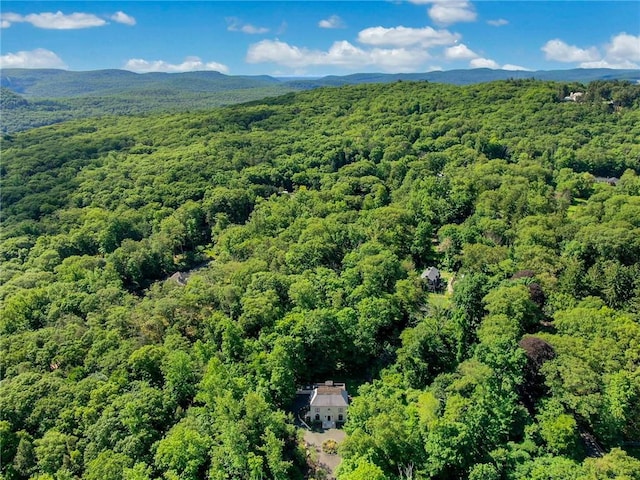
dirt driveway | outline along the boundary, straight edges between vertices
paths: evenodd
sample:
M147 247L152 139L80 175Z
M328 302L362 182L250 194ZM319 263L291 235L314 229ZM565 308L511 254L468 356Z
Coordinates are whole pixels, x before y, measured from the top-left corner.
M336 441L340 445L345 437L345 431L338 429L330 429L321 431L310 431L306 430L304 434L304 439L307 445L308 450L315 450L313 457L317 458L317 463L316 478L323 478L331 479L335 478L335 470L341 460L339 454L328 454L322 451L322 444L327 440L331 439ZM324 477L322 472L324 472Z

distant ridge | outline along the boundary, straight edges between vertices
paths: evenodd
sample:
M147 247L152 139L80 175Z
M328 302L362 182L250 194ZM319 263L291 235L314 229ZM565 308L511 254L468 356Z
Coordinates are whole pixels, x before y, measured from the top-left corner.
M100 70L80 72L51 69L2 69L0 73L0 106L2 113L1 133L6 134L80 118L110 115L127 115L205 110L220 106L262 100L268 97L277 97L291 92L356 84L389 83L400 81L424 81L460 85L479 84L499 80L531 78L550 81L587 83L596 80L625 80L640 83L640 70L582 69L547 71L517 71L482 69L390 74L380 73L360 73L343 76L327 76L319 78L278 78L266 75L252 76L232 76L213 71L204 71L180 73L149 73L139 74L123 70Z
M257 88L283 84L278 80L269 76L230 76L214 71L203 71L179 73L162 73L158 72L139 74L124 70L71 71L50 69L2 69L0 77L0 86L7 88L28 98L54 98L90 95L100 96L121 94L143 89L147 90L170 89L179 92L214 92L252 88Z
M300 79L286 82L290 85L303 89L327 86L338 86L350 84L371 83L387 83L397 81L426 81L462 85L510 79L528 79L533 78L541 80L573 82L581 82L585 83L597 80L628 80L634 82L640 82L640 70L592 69L580 69L539 71L507 70L496 70L485 68L462 70L436 71L421 73L388 74L378 73L360 73L344 76L329 76L313 79Z
M290 90L306 90L320 87L367 83L387 83L397 81L426 81L462 85L509 79L522 79L533 78L543 80L581 82L617 79L621 80L640 81L640 70L592 69L579 69L540 71L530 71L494 70L478 69L389 74L381 73L359 73L342 76L328 76L310 79L296 79L278 78L266 75L254 76L239 75L235 76L212 71L176 73L149 73L139 74L123 70L100 70L80 72L50 69L2 69L0 79L0 86L5 87L27 98L49 98L114 95L143 90L169 89L178 92L212 92L280 86Z

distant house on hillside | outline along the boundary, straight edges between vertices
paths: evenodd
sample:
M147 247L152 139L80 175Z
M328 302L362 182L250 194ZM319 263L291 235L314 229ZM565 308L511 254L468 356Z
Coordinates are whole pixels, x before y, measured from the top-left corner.
M337 383L329 380L324 383L314 385L311 393L309 405L309 410L306 416L307 422L322 422L323 428L333 428L338 424L343 424L347 419L347 414L349 402L348 394L344 383Z
M584 92L571 92L569 95L563 98L563 101L570 102L568 101L575 102L581 101L583 96L584 96Z
M437 291L441 289L442 285L442 281L440 273L437 268L432 266L422 272L421 279L426 283L429 291Z

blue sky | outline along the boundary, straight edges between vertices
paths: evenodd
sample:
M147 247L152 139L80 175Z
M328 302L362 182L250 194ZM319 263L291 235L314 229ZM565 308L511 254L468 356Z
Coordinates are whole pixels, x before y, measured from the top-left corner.
M83 70L122 68L138 72L163 71L217 70L228 74L315 75L367 72L416 72L478 67L541 70L581 67L640 68L640 2L634 0L609 2L591 1L514 1L423 0L393 1L237 1L148 1L126 2L1 1L1 67L52 68Z

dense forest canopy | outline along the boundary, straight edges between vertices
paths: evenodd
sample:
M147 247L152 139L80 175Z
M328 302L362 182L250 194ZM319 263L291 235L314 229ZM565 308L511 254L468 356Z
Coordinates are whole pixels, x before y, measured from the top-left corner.
M524 80L509 80L463 87L409 82L321 89L202 112L78 120L2 137L1 179L0 468L4 479L296 479L310 475L308 459L289 410L298 385L330 378L346 381L352 394L339 479L640 479L640 86L624 82L593 82L587 85ZM428 266L437 266L449 284L443 291L431 293L419 276ZM189 273L185 286L169 278L177 271ZM562 101L572 90L585 92L579 102ZM594 440L603 452L585 447L583 437Z

